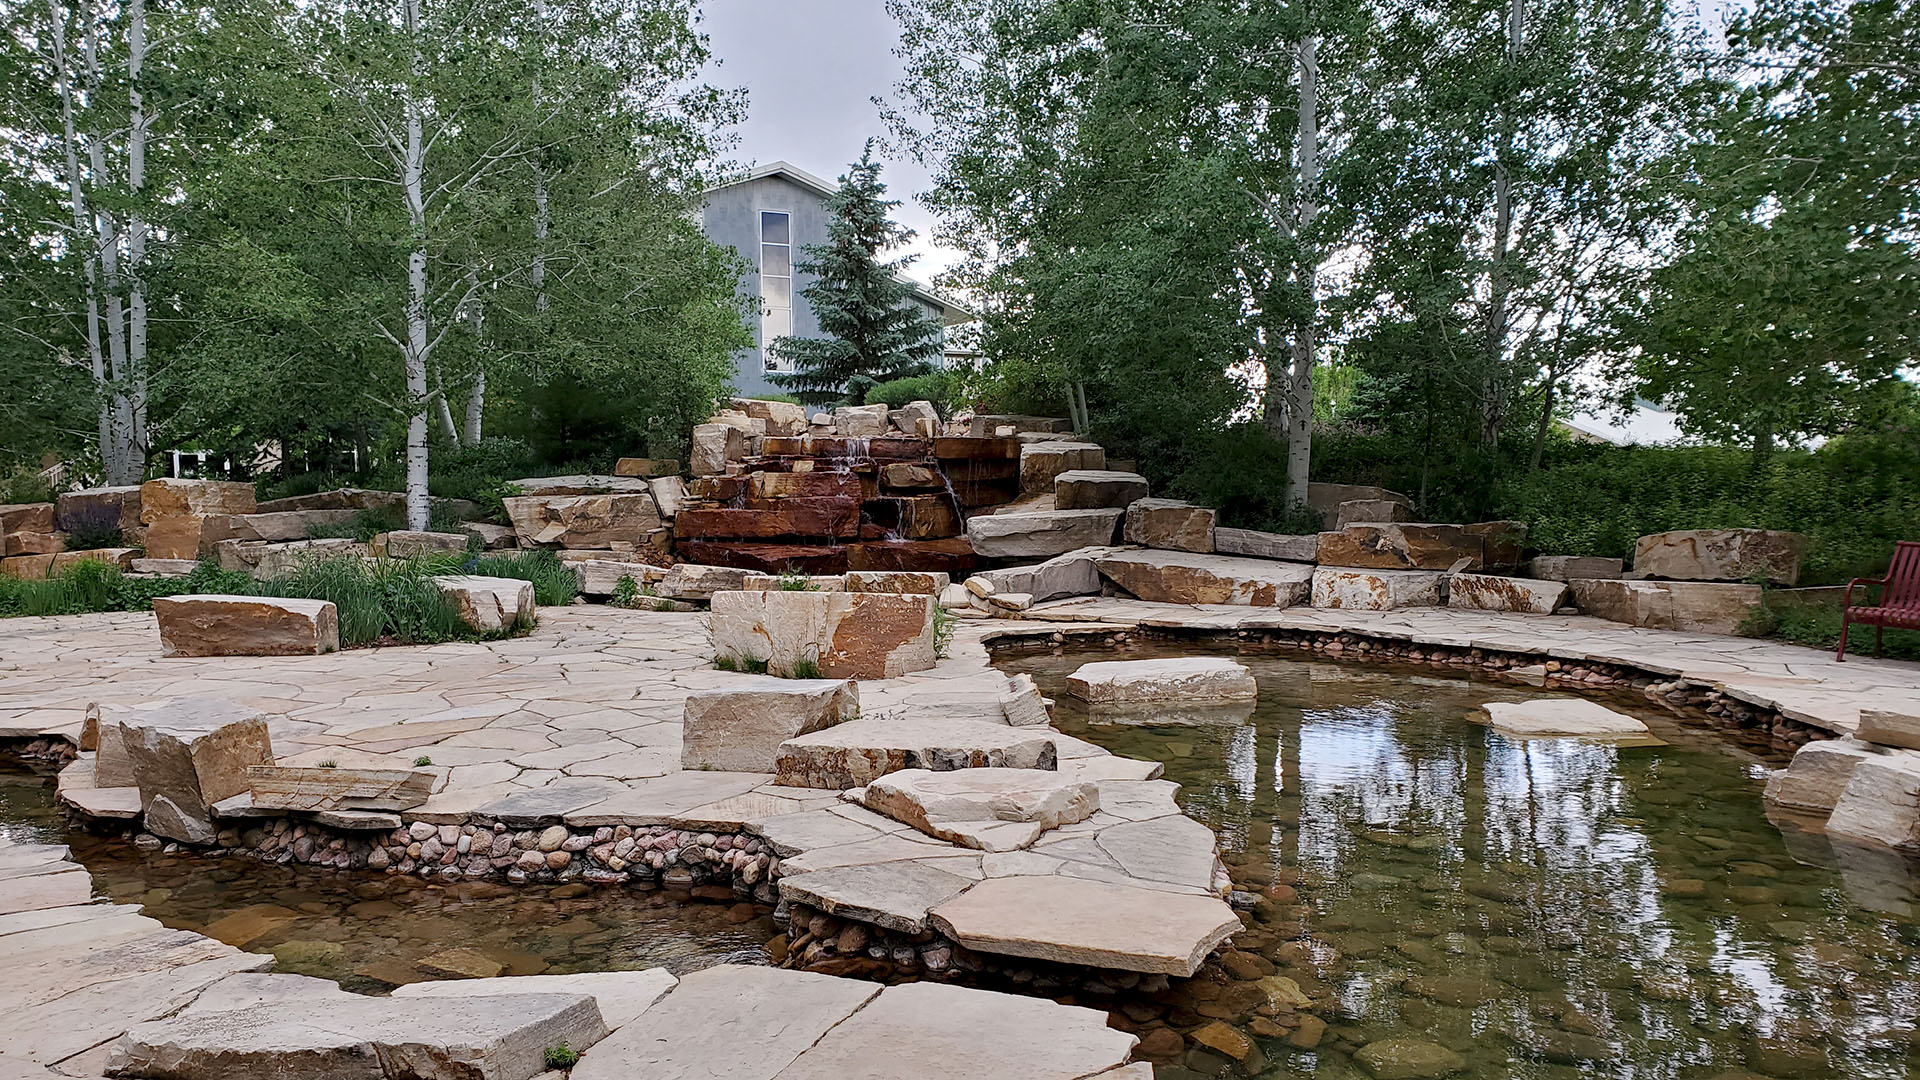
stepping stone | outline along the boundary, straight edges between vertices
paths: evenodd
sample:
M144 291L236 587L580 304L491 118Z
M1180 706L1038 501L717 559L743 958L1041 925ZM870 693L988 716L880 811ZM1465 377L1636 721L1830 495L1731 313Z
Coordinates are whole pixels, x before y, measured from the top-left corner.
M431 581L469 627L482 632L494 632L531 625L536 615L535 596L532 582L524 580L470 575L432 577ZM466 537L457 537L463 548Z
M1318 609L1381 611L1409 607L1434 607L1440 604L1440 587L1444 574L1439 572L1398 570L1365 570L1323 566L1314 572L1312 579L1312 606Z
M1310 597L1313 567L1309 565L1199 552L1153 550L1128 550L1102 556L1097 562L1101 574L1140 600L1180 604L1215 604L1277 608L1286 608L1307 602Z
M1118 508L1059 510L1040 513L979 514L967 520L967 538L975 553L985 558L1049 558L1084 548L1111 545L1124 512Z
M437 773L420 770L332 768L255 765L247 768L247 781L252 796L248 805L255 810L295 810L299 811L352 810L401 811L421 805L432 795Z
M1124 704L1158 702L1226 701L1257 698L1257 685L1250 671L1243 665L1225 658L1192 657L1157 660L1108 661L1085 664L1068 677L1068 692L1091 704Z
M329 601L285 598L206 594L155 598L154 605L164 657L317 655L339 651L338 609Z
M1878 709L1862 709L1856 737L1865 742L1894 747L1920 750L1920 713L1897 712Z
M1866 841L1905 852L1920 853L1920 754L1899 752L1864 761L1857 766L1826 824L1830 836Z
M1603 737L1640 736L1651 738L1646 726L1642 721L1589 700L1577 698L1553 698L1519 702L1492 702L1481 706L1494 730L1506 735L1521 737Z
M778 883L783 899L808 904L831 914L914 935L926 931L928 910L964 892L974 881L921 862L897 861L826 869L782 877Z
M778 1075L776 1080L850 1080L854 1078L911 1075L917 1080L977 1080L989 1077L1018 1077L1022 1080L1076 1080L1123 1065L1138 1039L1108 1026L1104 1011L1054 1003L1045 1000L922 981L885 988L876 999L833 1030Z
M756 677L718 689L693 692L687 696L684 707L681 764L687 770L715 769L742 772L773 772L780 745L790 738L828 728L859 716L858 686L847 680Z
M996 723L932 717L907 720L877 718L856 720L787 741L781 747L776 763L777 784L842 790L862 786L885 774L910 768L944 771L963 768L993 767L1054 770L1058 752L1044 729L1018 728Z
M966 847L989 851L1007 851L1029 847L1042 832L1085 820L1100 808L1100 790L1096 784L1062 777L1058 772L1032 769L977 768L938 773L919 769L902 770L874 780L864 788L863 801L866 807L927 834Z
M1235 701L1204 701L1190 705L1177 702L1095 704L1087 706L1087 719L1090 724L1117 726L1144 725L1165 726L1234 727L1248 723L1257 707L1257 699L1243 699Z
M1565 603L1569 590L1565 582L1461 573L1449 578L1447 607L1458 610L1483 610L1549 615Z
M1460 1055L1439 1044L1411 1038L1394 1038L1367 1043L1355 1055L1355 1059L1374 1080L1432 1080L1463 1070L1467 1063Z
M880 993L878 985L808 973L739 965L721 965L686 975L666 998L584 1054L570 1074L570 1080L706 1080L723 1077L744 1080L770 1080L833 1029Z
M433 999L386 999L345 995L316 1010L312 1001L290 1001L227 1012L191 1014L137 1026L121 1037L108 1060L108 1072L157 1080L203 1080L207 1077L324 1076L331 1080L375 1080L404 1075L426 1080L526 1080L545 1070L545 1049L563 1044L580 1051L600 1041L608 1032L593 998L578 994L524 994Z
M413 983L396 987L391 995L394 999L419 998L441 999L533 994L577 994L593 997L608 1028L617 1031L649 1009L675 987L677 980L665 967L640 970L551 975L517 976Z
M1241 929L1241 921L1218 897L1162 891L1073 877L1005 877L980 882L959 897L935 907L930 914L930 925L957 942L977 951L1112 969L1190 977L1214 948Z

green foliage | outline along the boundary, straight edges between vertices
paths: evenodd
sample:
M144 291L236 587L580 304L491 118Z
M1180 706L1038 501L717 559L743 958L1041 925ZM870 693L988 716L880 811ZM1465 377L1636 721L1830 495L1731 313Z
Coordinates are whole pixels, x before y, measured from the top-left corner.
M778 393L763 393L750 396L745 400L752 400L774 402L790 404L802 404L798 398L790 394Z
M1221 524L1291 534L1319 531L1321 524L1317 517L1290 510L1286 498L1285 445L1259 424L1243 423L1232 426L1199 448L1188 468L1174 479L1171 489L1175 496L1218 509Z
M810 576L801 571L790 569L781 573L776 580L776 590L781 591L807 592L818 591L818 586L812 581Z
M0 505L7 505L51 502L55 500L55 493L36 468L18 467L9 472L0 484Z
M554 551L542 549L509 553L489 554L470 559L459 572L488 576L525 580L533 582L536 602L543 606L569 606L578 594L578 580L572 568L563 563Z
M426 767L432 765L431 757L427 755L420 755L415 758L412 763L414 767Z
M860 160L854 163L824 207L829 215L827 244L806 247L807 260L796 262L796 270L816 276L803 292L825 338L780 338L768 345L773 354L796 365L793 372L771 376L777 384L788 387L806 404L822 404L839 399L857 375L881 382L926 372L939 360L945 344L940 322L911 299L911 287L897 276L913 261L911 255L884 262L880 255L913 237L913 232L891 221L888 215L899 201L886 199L878 162L872 161L870 139Z
M930 401L941 415L948 415L952 410L952 396L956 389L953 377L943 370L919 376L914 376L878 383L867 390L864 396L864 404L884 404L896 410L914 401L921 400Z
M397 507L384 507L359 511L345 521L329 523L313 523L308 526L307 535L309 539L332 538L352 539L363 543L371 541L374 536L387 532L406 529L405 511Z
M638 607L641 591L631 574L623 574L616 583L613 591L608 600L609 605L629 609Z
M749 658L736 658L725 655L716 656L714 664L716 669L732 672L740 672L756 674L766 674L768 670L768 661Z
M948 611L936 602L934 606L934 649L936 657L942 659L949 658L954 634L960 619Z
M569 1048L567 1042L563 1041L554 1046L547 1047L544 1052L544 1062L547 1069L551 1070L572 1068L580 1059L580 1053Z
M795 661L790 676L795 679L810 680L823 678L823 674L816 659L809 657L804 657Z
M203 563L185 577L140 579L126 577L115 564L91 558L78 562L46 580L30 581L0 575L0 617L61 615L113 611L150 610L155 597L201 593L248 593L253 582L246 574L224 571L210 563Z
M83 508L69 511L65 517L66 549L72 551L122 547L124 538L120 523L120 512L117 507L83 503Z
M1842 617L1838 607L1823 605L1795 605L1777 606L1763 605L1753 610L1742 623L1738 632L1745 636L1777 639L1832 653L1838 646ZM1882 639L1881 655L1887 658L1920 661L1920 631L1887 628ZM1856 625L1848 628L1848 656L1873 656L1876 627Z

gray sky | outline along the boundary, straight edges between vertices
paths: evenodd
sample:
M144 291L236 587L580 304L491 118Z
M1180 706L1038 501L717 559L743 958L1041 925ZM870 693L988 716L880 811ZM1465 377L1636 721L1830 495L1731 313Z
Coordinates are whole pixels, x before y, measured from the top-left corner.
M867 137L886 135L873 95L891 98L902 69L892 52L898 42L898 25L885 11L884 0L707 0L704 27L719 65L708 76L718 86L746 86L751 99L736 155L743 162L760 165L783 159L830 182L856 160ZM930 245L933 219L912 197L929 186L929 175L911 162L888 160L882 175L891 197L903 200L894 217L920 234L905 249L921 255L908 273L926 281L951 263L953 255Z

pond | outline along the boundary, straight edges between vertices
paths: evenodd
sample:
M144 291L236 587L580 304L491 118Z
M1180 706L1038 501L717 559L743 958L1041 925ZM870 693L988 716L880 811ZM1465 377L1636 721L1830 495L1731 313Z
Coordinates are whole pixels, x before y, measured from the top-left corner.
M664 892L589 888L584 883L536 888L489 882L430 883L416 878L273 865L248 858L140 852L124 841L65 831L49 777L12 765L0 765L0 834L17 840L68 844L93 876L95 896L138 906L168 927L198 931L249 951L274 954L277 970L334 979L351 991L383 992L396 984L464 974L546 974L667 967L679 974L720 963L767 963L764 944L779 933L768 906Z
M1352 1051L1370 1042L1401 1037L1444 1046L1466 1059L1462 1076L1532 1078L1610 1077L1747 1080L1748 1074L1901 1080L1920 1075L1920 927L1913 869L1896 856L1835 852L1822 836L1783 832L1767 820L1760 790L1770 763L1632 697L1607 702L1646 720L1667 745L1626 747L1563 739L1510 740L1470 721L1478 704L1546 695L1510 683L1246 654L1262 691L1256 708L1093 719L1065 693L1066 676L1086 661L1123 658L1106 652L1002 656L1002 670L1029 672L1058 704L1059 726L1116 753L1162 761L1187 813L1214 828L1239 889L1268 894L1239 943L1330 1006L1293 1034L1315 1047L1303 1053L1281 1037L1260 1040L1253 1070L1193 1044L1157 1069L1160 1080L1206 1075L1365 1077ZM1124 658L1199 654L1206 648L1131 648Z

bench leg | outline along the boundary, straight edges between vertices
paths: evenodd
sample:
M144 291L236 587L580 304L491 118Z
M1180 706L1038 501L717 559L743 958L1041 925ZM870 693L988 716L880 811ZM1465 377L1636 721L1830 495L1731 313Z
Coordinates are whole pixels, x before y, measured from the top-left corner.
M1884 624L1876 624L1875 658L1881 658L1882 652L1882 645L1884 629Z
M1836 653L1836 662L1844 662L1848 636L1849 622L1848 616L1843 611L1843 618L1838 647Z

